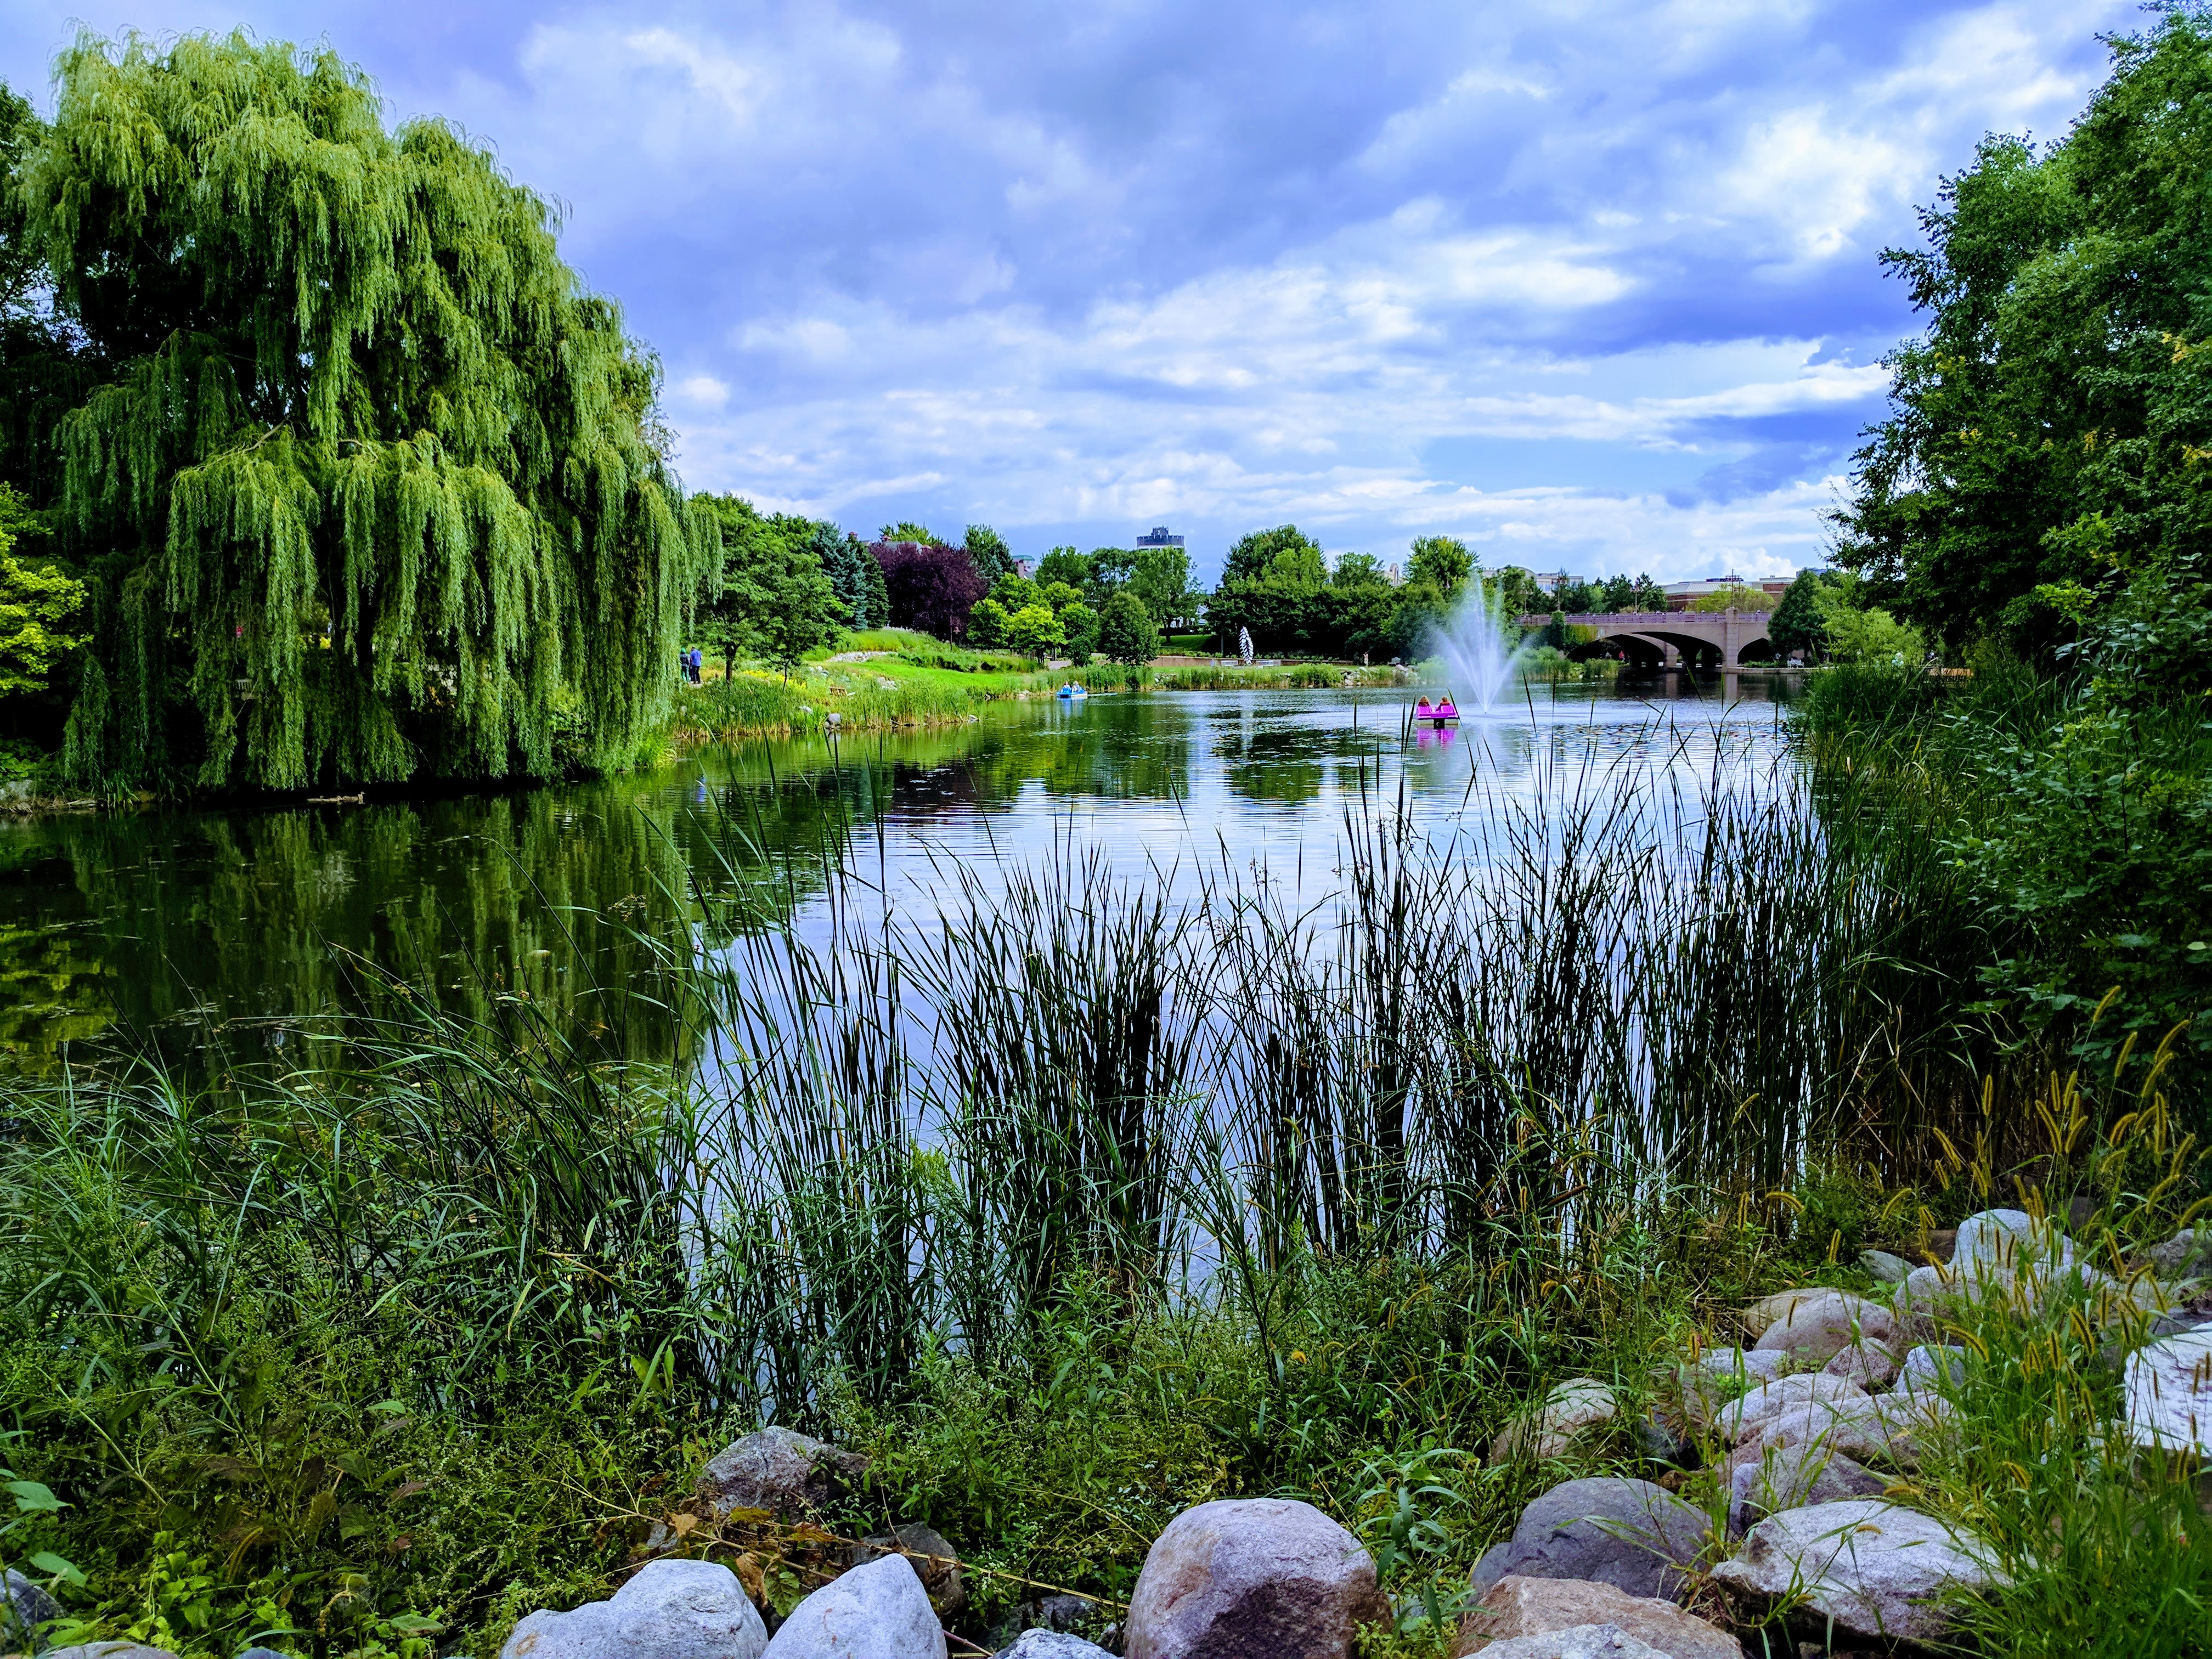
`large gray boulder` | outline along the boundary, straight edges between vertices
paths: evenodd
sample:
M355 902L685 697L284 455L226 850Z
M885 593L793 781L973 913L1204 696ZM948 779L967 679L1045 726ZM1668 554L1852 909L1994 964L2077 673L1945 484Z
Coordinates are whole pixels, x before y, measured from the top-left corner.
M1619 1407L1613 1389L1595 1379L1577 1376L1554 1385L1543 1401L1527 1408L1494 1438L1488 1460L1495 1466L1527 1459L1539 1462L1563 1458L1579 1436L1613 1419Z
M1840 1452L1863 1461L1898 1462L1906 1454L1894 1443L1901 1427L1889 1420L1879 1402L1863 1395L1856 1399L1836 1401L1821 1400L1791 1407L1760 1421L1757 1434L1742 1438L1727 1462L1731 1471L1777 1449L1804 1445Z
M1374 1562L1350 1533L1313 1506L1292 1500L1251 1499L1206 1503L1177 1515L1152 1547L1133 1591L1123 1629L1126 1659L1346 1659L1360 1626L1389 1619L1389 1605L1376 1584Z
M1844 1346L1827 1360L1821 1369L1826 1374L1845 1378L1870 1391L1888 1388L1897 1376L1899 1363L1896 1354L1888 1345L1871 1338L1863 1338Z
M1509 1575L1598 1581L1638 1597L1676 1598L1685 1583L1682 1570L1697 1563L1704 1551L1708 1522L1704 1512L1652 1483L1624 1477L1593 1477L1565 1482L1539 1496L1525 1508L1511 1537L1486 1552L1470 1573L1471 1592L1480 1598Z
M39 1627L61 1617L64 1609L43 1587L15 1569L7 1569L0 1583L5 1596L0 1599L0 1646L9 1651L36 1651L45 1645L38 1634Z
M2070 1243L2057 1236L2047 1224L2039 1224L2024 1210L1993 1209L1972 1214L1959 1225L1951 1265L1955 1271L1979 1262L2017 1271L2030 1264L2048 1264L2054 1256L2069 1262L2073 1255Z
M1594 1581L1559 1580L1512 1575L1500 1581L1462 1615L1453 1659L1507 1650L1501 1644L1516 1639L1565 1633L1599 1625L1610 1626L1670 1659L1742 1659L1742 1649L1735 1638L1668 1601L1632 1596L1611 1585Z
M2153 1272L2164 1279L2179 1280L2212 1273L2212 1227L2186 1229L2145 1252L2143 1258Z
M1632 1635L1615 1624L1605 1623L1579 1626L1559 1631L1504 1639L1481 1650L1491 1659L1671 1659L1670 1656Z
M850 1570L802 1600L765 1649L765 1659L946 1659L947 1644L921 1580L908 1559L895 1554Z
M907 1523L895 1527L890 1534L871 1536L850 1552L850 1562L856 1566L892 1553L906 1555L921 1578L940 1621L951 1619L966 1606L967 1594L956 1551L947 1540L926 1524Z
M1840 1350L1863 1338L1887 1340L1895 1334L1895 1319L1890 1310L1880 1304L1838 1290L1793 1304L1787 1316L1769 1328L1759 1339L1755 1351L1787 1354L1799 1366L1818 1368Z
M1852 1380L1815 1371L1788 1375L1750 1390L1715 1414L1714 1427L1732 1444L1758 1440L1767 1424L1790 1410L1818 1404L1835 1405L1867 1400L1866 1391Z
M1782 1511L1754 1525L1738 1555L1713 1570L1713 1581L1754 1607L1789 1600L1805 1622L1873 1639L1934 1644L1953 1624L1949 1606L1960 1595L1992 1589L2002 1581L1986 1546L1917 1511L1880 1500L1861 1498Z
M1877 1282L1892 1285L1902 1283L1913 1265L1893 1253L1875 1249L1862 1249L1859 1259L1862 1266Z
M713 1562L670 1559L648 1563L606 1601L587 1603L568 1612L538 1610L520 1620L501 1650L501 1659L761 1659L769 1640L763 1620L730 1569Z
M1958 1345L1919 1345L1911 1349L1905 1356L1897 1381L1897 1389L1903 1393L1948 1385L1955 1386L1965 1380L1967 1350Z
M1730 1476L1729 1522L1730 1535L1739 1537L1767 1516L1782 1511L1854 1498L1881 1496L1888 1483L1850 1456L1820 1443L1781 1445L1738 1466Z
M2212 1456L2212 1328L2200 1328L2147 1342L2127 1356L2124 1376L2129 1434L2136 1445L2170 1452L2193 1451L2201 1456Z
M1108 1650L1077 1636L1034 1628L1024 1633L1012 1645L998 1650L995 1659L1114 1659Z
M178 1659L168 1650L125 1640L111 1640L46 1650L41 1659Z
M720 1452L705 1466L696 1483L697 1495L712 1504L718 1517L739 1510L757 1510L786 1522L803 1520L821 1511L865 1474L866 1459L782 1426L772 1426L740 1437Z

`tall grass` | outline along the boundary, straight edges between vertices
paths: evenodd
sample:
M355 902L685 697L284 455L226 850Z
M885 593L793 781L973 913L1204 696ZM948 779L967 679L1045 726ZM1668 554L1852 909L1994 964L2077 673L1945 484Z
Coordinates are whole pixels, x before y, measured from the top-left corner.
M1800 1219L1767 1195L1871 1168L1885 1187L1950 1182L1961 1144L2001 1170L2018 1135L1981 1109L1998 1054L1954 966L1966 928L1942 866L1722 767L1687 793L1666 769L1552 760L1533 794L1492 802L1474 835L1425 835L1399 801L1364 796L1351 810L1333 891L1221 855L1185 884L1120 874L1069 842L1036 866L951 871L929 915L872 882L863 836L824 872L817 921L748 899L739 825L706 826L732 867L690 896L697 925L626 1017L665 1022L677 1066L640 1066L619 1032L586 1033L513 994L476 1024L437 1013L394 982L380 1008L332 1032L343 1061L287 1074L234 1067L195 1087L143 1070L9 1083L0 1146L0 1291L9 1355L0 1399L46 1481L105 1523L49 1527L106 1587L106 1628L132 1626L156 1533L233 1589L201 1620L204 1651L283 1621L294 1646L369 1655L399 1608L437 1613L493 1648L518 1606L588 1594L660 1499L647 1491L736 1429L772 1419L861 1440L896 1498L1030 1577L1124 1589L1147 1540L1180 1504L1227 1490L1309 1492L1359 1520L1370 1499L1449 1481L1462 1534L1480 1542L1518 1488L1461 1455L1530 1389L1632 1330L1646 1347L1692 1256L1725 1282L1777 1239L1834 1249L1819 1204ZM549 1517L526 1528L489 1518L495 1490ZM396 1499L405 1469L431 1469L453 1489Z

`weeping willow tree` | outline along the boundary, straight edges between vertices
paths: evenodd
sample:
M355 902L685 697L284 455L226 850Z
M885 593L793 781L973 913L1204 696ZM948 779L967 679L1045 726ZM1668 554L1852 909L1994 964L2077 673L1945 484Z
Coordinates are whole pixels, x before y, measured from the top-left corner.
M46 270L53 306L100 369L96 385L55 420L55 521L93 590L92 638L64 738L66 766L87 783L279 789L424 776L495 778L623 764L665 713L686 604L714 529L693 522L654 420L657 368L557 256L554 213L447 125L428 119L388 130L370 82L334 56L234 36L80 42L58 60L56 115L20 156L13 183L22 234Z

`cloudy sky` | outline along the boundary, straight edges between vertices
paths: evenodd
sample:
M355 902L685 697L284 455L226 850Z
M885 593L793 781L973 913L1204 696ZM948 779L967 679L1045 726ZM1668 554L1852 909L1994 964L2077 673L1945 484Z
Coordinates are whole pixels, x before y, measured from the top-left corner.
M0 76L50 106L50 59L76 31L228 29L331 46L375 76L396 118L440 113L493 146L515 176L564 204L567 255L661 354L685 480L864 529L911 518L944 532L988 520L1027 555L1060 543L1122 544L1155 522L1184 532L1202 574L1243 530L1294 520L1327 546L1398 557L1418 533L1462 534L1492 563L1676 577L1814 563L1857 430L1881 408L1881 356L1913 323L1877 252L1915 234L1914 210L1989 130L2057 136L2105 70L2098 33L2135 27L2142 14L2112 0L1704 0L1492 3L1053 3L476 5L456 0L306 5L252 0L11 0L0 18Z

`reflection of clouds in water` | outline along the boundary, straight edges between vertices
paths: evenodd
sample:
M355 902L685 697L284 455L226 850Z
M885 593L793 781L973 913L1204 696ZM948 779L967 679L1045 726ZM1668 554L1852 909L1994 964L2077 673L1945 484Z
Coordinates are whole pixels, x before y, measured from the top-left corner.
M295 1019L349 1002L333 947L409 973L462 1012L478 1012L490 996L524 991L544 1006L589 1012L591 988L629 983L646 958L631 929L680 931L694 891L752 894L754 921L793 914L802 936L820 939L830 924L825 889L839 859L907 920L933 918L955 868L981 873L1044 862L1060 847L1097 849L1104 875L1160 885L1171 904L1194 900L1207 872L1265 870L1270 889L1323 898L1340 878L1346 821L1408 811L1419 833L1477 846L1507 816L1617 769L1676 786L1686 802L1717 770L1759 781L1784 756L1771 705L1700 696L1639 696L1605 685L1592 696L1525 688L1522 705L1444 732L1406 732L1409 693L1327 690L1097 696L1075 712L1048 704L1001 705L974 726L748 744L696 755L661 774L520 793L331 811L174 812L0 824L0 1047L40 1053L115 1021L141 1031L245 1012Z

